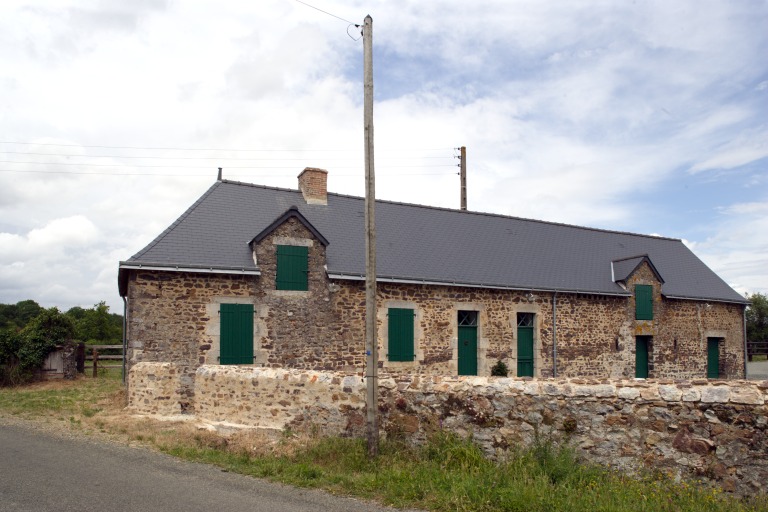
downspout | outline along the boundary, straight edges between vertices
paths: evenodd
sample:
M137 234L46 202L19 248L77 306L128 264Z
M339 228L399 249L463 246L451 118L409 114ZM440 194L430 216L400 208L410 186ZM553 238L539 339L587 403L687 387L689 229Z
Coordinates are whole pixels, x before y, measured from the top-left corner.
M557 340L556 331L557 309L557 291L555 291L553 295L552 307L553 323L553 330L552 328L553 336L553 378L557 378Z
M743 345L744 351L743 355L744 365L744 380L748 379L747 371L748 365L747 361L748 361L747 335L747 323L746 312L747 306L745 305L743 309Z
M122 381L124 385L126 382L126 367L127 345L127 297L122 297L124 303L123 316L123 333L122 340L123 348L122 371Z

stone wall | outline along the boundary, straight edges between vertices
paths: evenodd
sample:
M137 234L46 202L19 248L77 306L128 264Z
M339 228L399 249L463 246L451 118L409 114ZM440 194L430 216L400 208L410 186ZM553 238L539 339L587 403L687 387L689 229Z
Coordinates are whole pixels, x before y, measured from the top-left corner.
M144 362L135 364L130 370L127 389L129 410L137 413L160 416L175 416L181 414L182 410L181 404L188 399L182 387L181 378L183 374L180 367L171 363L152 363Z
M660 296L661 284L645 264L627 282L630 291L637 282L654 286L654 320L635 321L634 298L566 293L548 293L427 285L380 283L378 287L378 337L381 369L394 373L449 376L458 374L458 311L467 310L478 312L478 374L488 376L497 360L505 361L512 375L517 375L517 314L534 314L534 375L542 377L575 377L632 378L635 374L635 340L638 335L653 336L649 356L650 378L698 378L706 376L708 337L722 339L720 360L721 378L744 378L743 329L742 305L668 299ZM365 290L361 281L329 281L325 271L325 248L296 218L289 219L252 248L262 275L252 276L132 270L128 286L128 366L142 361L173 362L181 371L182 410L192 407L195 371L200 365L219 364L219 310L222 303L254 304L254 366L359 372L364 368ZM309 250L309 291L275 290L276 244L306 245ZM387 310L393 308L414 308L416 361L411 362L388 362Z
M589 461L631 471L648 468L711 480L725 489L745 494L759 490L768 477L768 382L690 380L531 379L471 377L380 376L380 425L384 434L422 443L433 430L443 429L474 438L490 456L512 447L531 444L536 438L566 440ZM195 391L197 418L208 421L262 428L318 431L328 435L365 436L365 381L358 375L300 370L203 366L198 369ZM173 379L172 366L143 364L131 369L130 406L135 411L155 414L174 399ZM141 391L141 386L163 383L151 392Z
M293 424L314 425L324 432L343 433L362 425L365 412L365 383L361 377L336 373L264 368L213 366L202 366L197 370L196 383L196 417L202 420L215 423L243 425L262 428L281 430Z

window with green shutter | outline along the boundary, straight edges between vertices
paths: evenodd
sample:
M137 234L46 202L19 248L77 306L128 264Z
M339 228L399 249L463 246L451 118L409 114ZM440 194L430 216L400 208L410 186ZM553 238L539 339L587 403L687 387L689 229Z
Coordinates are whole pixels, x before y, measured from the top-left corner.
M651 285L641 285L639 284L635 286L636 320L653 320L653 289Z
M233 364L253 364L253 324L254 308L253 304L220 304L220 364L224 365Z
M413 361L415 358L414 345L414 310L410 309L396 308L390 308L388 311L388 352L387 356L389 361Z
M277 245L277 257L276 290L291 290L308 291L308 247L300 246Z

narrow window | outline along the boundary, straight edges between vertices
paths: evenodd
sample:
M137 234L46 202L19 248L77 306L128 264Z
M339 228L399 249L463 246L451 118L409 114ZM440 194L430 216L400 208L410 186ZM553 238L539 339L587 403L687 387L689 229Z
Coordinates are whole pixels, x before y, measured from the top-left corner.
M636 336L636 359L635 378L648 378L649 374L649 357L651 338L650 336Z
M651 285L641 285L639 284L635 286L636 320L653 320L653 289Z
M387 356L389 361L413 361L415 358L414 343L414 310L410 309L396 308L390 308L388 311L388 352Z
M720 378L719 359L720 338L707 338L707 378L712 379Z
M308 291L308 248L304 246L277 245L277 257L276 290L291 290Z
M253 364L253 324L254 306L250 304L220 304L220 361L221 365L236 364Z
M478 329L478 311L458 311L457 321L458 325L458 375L477 375L478 371L477 351Z
M534 376L534 313L517 313L517 320L518 357L517 370L517 376Z

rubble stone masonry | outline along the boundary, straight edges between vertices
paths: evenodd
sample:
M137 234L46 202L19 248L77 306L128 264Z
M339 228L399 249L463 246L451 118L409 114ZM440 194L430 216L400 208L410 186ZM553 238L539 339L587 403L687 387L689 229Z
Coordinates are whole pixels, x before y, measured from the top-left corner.
M763 490L768 474L768 382L664 379L648 380L572 378L548 379L485 377L444 377L417 375L380 375L379 421L383 434L421 443L432 432L441 429L472 437L492 457L513 447L529 445L538 438L567 442L589 461L632 472L643 468L659 470L675 475L700 478L744 495ZM365 436L365 383L361 375L305 370L205 365L197 368L195 383L195 419L215 424L276 429L308 430L326 435ZM138 413L161 415L178 414L180 401L179 372L170 364L139 363L130 370L129 408Z
M706 377L708 337L720 340L720 378L744 378L743 305L712 302L669 299L661 296L662 285L646 263L629 278L625 288L632 293L635 284L653 285L653 320L635 320L635 297L485 289L454 286L379 283L377 292L380 365L384 371L414 375L453 376L458 374L458 311L477 311L477 364L479 376L489 376L496 361L504 361L514 377L517 373L518 316L522 313L534 314L534 376L629 378L635 377L635 337L650 336L649 378L697 378ZM252 248L260 276L144 270L131 271L128 284L127 334L129 367L143 361L174 363L180 373L181 411L193 411L195 370L202 365L218 365L220 350L220 303L254 304L253 364L260 367L361 372L364 366L365 293L363 281L329 280L325 270L325 248L297 218L290 218ZM393 363L387 359L388 336L387 313L390 307L414 309L415 361ZM276 290L276 245L308 246L308 291Z

